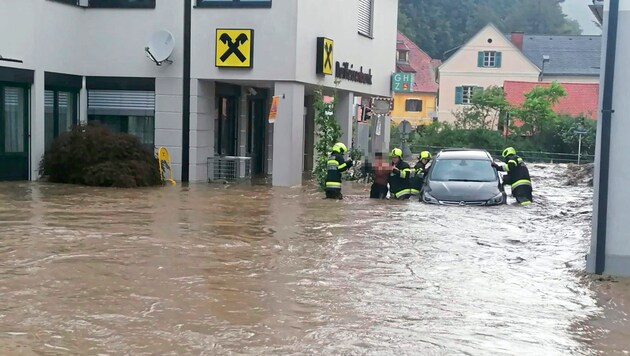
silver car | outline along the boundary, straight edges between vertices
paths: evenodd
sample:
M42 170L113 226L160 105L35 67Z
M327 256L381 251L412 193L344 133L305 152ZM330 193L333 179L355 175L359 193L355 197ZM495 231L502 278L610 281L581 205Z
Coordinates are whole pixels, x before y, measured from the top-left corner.
M473 205L482 206L506 204L507 199L500 176L497 171L491 164L493 160L491 155L486 150L476 150L450 149L439 152L434 159L424 185L421 201L431 204L454 205Z

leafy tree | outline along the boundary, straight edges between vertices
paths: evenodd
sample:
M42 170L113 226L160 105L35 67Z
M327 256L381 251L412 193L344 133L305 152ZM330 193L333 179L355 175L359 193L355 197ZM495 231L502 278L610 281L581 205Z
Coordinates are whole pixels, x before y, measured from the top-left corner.
M532 135L543 134L557 120L558 116L553 110L552 107L557 104L561 97L566 96L566 92L562 86L555 81L548 86L536 86L529 92L525 94L525 102L518 108L512 110L512 115L520 120L521 126L512 125L512 129L519 134L528 134Z
M455 127L461 129L496 129L500 116L505 112L509 105L505 98L505 94L502 88L497 86L492 86L486 89L476 90L473 94L470 105L465 107L454 113L456 118Z
M335 99L330 103L324 102L324 98L322 90L318 88L315 92L314 110L315 109L316 140L315 147L317 154L317 159L314 170L314 174L319 186L322 191L325 187L325 182L327 171L327 162L330 151L341 135L341 128L334 115L334 107Z

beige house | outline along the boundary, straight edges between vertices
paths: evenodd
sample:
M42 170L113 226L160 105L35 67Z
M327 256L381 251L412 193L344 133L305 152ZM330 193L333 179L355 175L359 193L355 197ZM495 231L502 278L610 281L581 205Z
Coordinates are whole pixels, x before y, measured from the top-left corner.
M504 81L519 81L534 82L539 80L540 70L531 60L527 58L519 48L499 30L491 24L485 27L460 48L439 67L438 79L439 83L438 118L439 122L452 122L456 119L453 113L469 104L474 90L491 86L503 86Z

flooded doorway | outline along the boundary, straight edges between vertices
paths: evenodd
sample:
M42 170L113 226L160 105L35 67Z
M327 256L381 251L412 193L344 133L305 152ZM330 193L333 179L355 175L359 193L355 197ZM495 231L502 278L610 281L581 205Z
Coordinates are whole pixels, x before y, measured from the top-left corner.
M250 95L248 102L247 153L252 158L251 165L252 175L255 177L260 177L265 175L265 165L266 159L265 148L266 139L265 141L266 126L268 93L266 89L255 88L255 95Z

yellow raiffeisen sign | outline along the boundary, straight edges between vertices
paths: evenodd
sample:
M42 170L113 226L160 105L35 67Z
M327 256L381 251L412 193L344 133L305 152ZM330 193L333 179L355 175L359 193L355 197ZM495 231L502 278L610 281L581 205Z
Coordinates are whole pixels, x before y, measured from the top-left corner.
M333 53L334 41L330 39L323 37L317 37L317 57L316 66L317 64L316 73L319 74L332 75L334 66L333 65Z
M253 58L254 48L253 43L254 29L216 29L216 44L215 63L216 67L235 68L253 68Z

